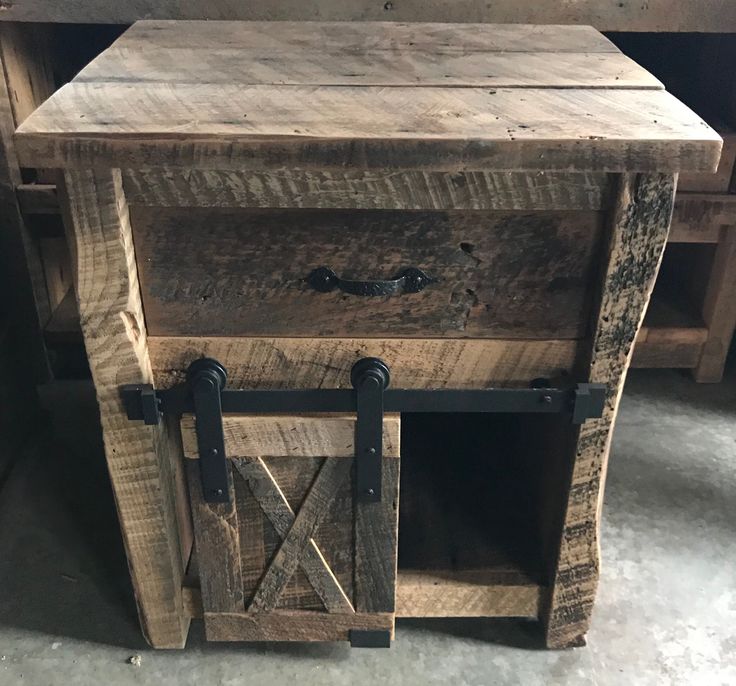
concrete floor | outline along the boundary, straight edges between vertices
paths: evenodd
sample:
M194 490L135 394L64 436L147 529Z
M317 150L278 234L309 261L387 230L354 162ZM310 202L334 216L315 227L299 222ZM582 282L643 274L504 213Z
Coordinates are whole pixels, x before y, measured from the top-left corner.
M78 429L95 411L89 392L80 410L80 393L67 387L55 391L56 438L36 437L0 490L0 685L191 685L372 684L398 684L649 685L736 685L736 433L736 370L732 364L727 380L719 386L698 386L676 371L636 371L629 378L614 443L602 535L603 574L588 647L562 652L543 651L535 623L511 621L400 621L392 650L352 650L344 645L220 645L204 643L201 625L194 623L185 652L155 652L146 648L139 633L95 432ZM132 655L142 656L138 668L127 661Z

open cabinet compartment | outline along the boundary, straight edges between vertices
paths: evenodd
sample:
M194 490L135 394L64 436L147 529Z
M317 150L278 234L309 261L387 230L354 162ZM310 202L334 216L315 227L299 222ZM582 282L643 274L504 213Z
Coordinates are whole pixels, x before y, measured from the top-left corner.
M397 617L537 617L554 567L571 465L563 456L578 430L562 417L521 414L407 414L402 415L402 445L397 592Z

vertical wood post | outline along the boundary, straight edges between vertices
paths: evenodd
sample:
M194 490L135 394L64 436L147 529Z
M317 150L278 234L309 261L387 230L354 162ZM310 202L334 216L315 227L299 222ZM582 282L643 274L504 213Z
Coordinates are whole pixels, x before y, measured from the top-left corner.
M736 324L736 226L721 227L719 241L716 247L713 263L706 288L703 310L703 317L708 330L708 337L704 345L698 365L694 372L695 380L700 383L718 383L723 375L726 360Z
M6 298L12 318L12 325L9 329L13 336L15 351L26 367L32 367L32 383L48 382L51 374L43 338L43 328L52 314L38 245L25 223L19 207L15 189L22 182L20 166L13 141L13 132L33 107L39 104L52 90L45 63L48 57L41 40L42 29L10 23L0 22L0 271L3 285L13 293L12 298ZM36 401L29 398L28 406Z
M621 176L610 228L609 241L605 258L598 313L593 335L588 380L608 385L607 401L602 418L589 420L581 427L576 446L556 568L547 601L546 642L552 649L584 644L598 583L600 559L599 542L600 513L608 458L617 409L636 336L643 319L661 261L671 221L677 176L634 174Z
M124 383L151 383L152 378L130 223L119 170L75 170L64 173L66 210L72 221L69 239L76 257L77 287L82 328L90 366L97 393L107 461L143 632L149 643L156 648L184 647L190 620L184 616L181 593L183 569L182 550L177 519L176 489L179 454L165 422L153 427L127 420L118 389Z

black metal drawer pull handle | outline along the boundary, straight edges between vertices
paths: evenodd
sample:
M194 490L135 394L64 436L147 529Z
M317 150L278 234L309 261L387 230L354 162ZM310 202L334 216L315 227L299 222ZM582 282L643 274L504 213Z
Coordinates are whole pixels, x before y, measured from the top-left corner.
M401 293L417 293L423 290L427 285L437 282L437 279L432 278L420 269L414 267L410 267L403 270L392 280L370 280L362 281L342 279L331 269L327 267L320 267L313 270L305 279L306 283L315 290L325 293L331 292L336 289L349 294L361 296L388 296Z

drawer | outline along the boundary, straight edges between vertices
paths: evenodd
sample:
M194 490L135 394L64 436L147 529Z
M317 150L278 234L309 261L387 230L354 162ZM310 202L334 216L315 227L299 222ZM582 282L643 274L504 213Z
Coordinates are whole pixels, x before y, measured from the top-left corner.
M400 420L397 415L386 415L383 426L382 500L368 503L354 497L354 415L288 416L249 415L224 417L225 447L229 465L230 503L207 503L202 496L194 418L185 416L181 423L184 453L186 457L206 633L209 640L355 640L354 631L393 631L397 556Z
M573 339L586 335L591 303L591 283L599 262L603 213L590 211L555 212L332 210L262 210L207 208L167 208L132 206L131 215L147 329L152 336L214 336L367 337ZM421 268L431 280L419 293L405 287L390 295L356 295L354 283L324 293L310 285L308 277L321 266L331 269L341 280L371 282L392 280L408 267Z

